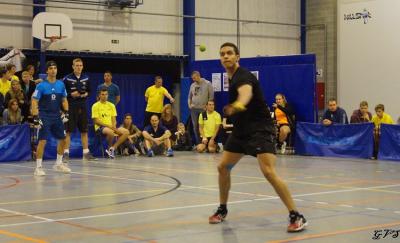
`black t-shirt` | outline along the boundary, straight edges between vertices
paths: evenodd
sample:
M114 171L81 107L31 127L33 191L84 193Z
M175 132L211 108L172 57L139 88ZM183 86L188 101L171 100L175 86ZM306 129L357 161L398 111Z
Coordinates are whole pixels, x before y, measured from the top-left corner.
M252 86L253 95L249 103L246 107L247 108L245 111L234 114L231 118L234 125L234 129L233 132L235 135L242 136L248 135L257 131L273 131L273 123L268 106L267 105L263 93L261 89L260 84L256 77L246 69L239 67L233 75L233 76L229 81L229 103L232 103L237 100L238 94L238 88L243 85L247 84Z

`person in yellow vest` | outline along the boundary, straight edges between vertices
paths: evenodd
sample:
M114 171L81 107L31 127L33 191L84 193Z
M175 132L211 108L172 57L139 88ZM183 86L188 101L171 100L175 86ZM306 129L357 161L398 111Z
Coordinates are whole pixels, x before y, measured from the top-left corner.
M170 94L167 89L165 89L162 85L163 81L161 76L156 76L155 79L155 84L146 89L145 94L145 99L147 103L146 109L145 110L144 123L144 127L145 127L150 124L150 120L151 116L155 114L156 115L160 118L164 104L164 97L167 97L170 101L172 104L175 100Z
M219 113L215 111L215 102L211 100L207 102L206 111L200 113L198 122L199 124L199 130L201 138L201 142L197 146L197 151L201 153L205 151L212 153L218 152L218 147L216 139L221 125L221 117Z
M0 72L0 78L1 76L0 83L0 93L5 97L8 92L11 88L11 83L9 74L6 69L1 69Z
M376 105L375 110L376 114L373 115L371 120L374 124L375 125L374 132L374 148L373 159L377 158L378 151L379 147L380 131L380 128L381 124L394 124L392 117L388 114L384 112L384 106L383 104L380 104Z

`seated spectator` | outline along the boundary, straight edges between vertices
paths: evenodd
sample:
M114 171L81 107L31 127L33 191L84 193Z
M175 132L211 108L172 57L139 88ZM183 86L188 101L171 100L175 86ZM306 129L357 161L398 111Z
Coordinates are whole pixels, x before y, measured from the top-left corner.
M4 95L3 97L2 93L0 93L0 125L2 125L2 117L4 109Z
M199 118L199 130L201 138L201 143L197 145L197 151L201 153L205 151L212 153L218 152L218 146L216 140L217 135L221 124L221 117L219 113L215 111L215 102L211 100L207 102L206 111L200 113Z
M374 115L373 116L371 120L374 124L375 125L374 132L374 151L373 158L376 158L378 153L379 146L380 132L380 128L381 124L394 124L394 122L390 115L384 112L384 106L383 104L379 104L375 106L375 110L376 114Z
M1 76L0 83L0 93L5 97L7 93L10 89L11 87L11 83L9 79L10 79L9 75L6 69L0 69L0 78Z
M36 84L32 79L31 81L31 76L28 71L23 71L22 74L22 79L20 82L21 88L25 95L26 95L28 102L30 102L32 95L35 90L36 86Z
M18 101L15 99L10 99L8 103L7 109L4 110L3 115L3 124L6 125L12 125L21 124L22 120L21 110L18 105Z
M400 116L397 121L397 124L400 125Z
M348 124L348 118L346 113L345 110L337 106L337 102L336 99L332 98L328 100L328 108L325 112L324 114L322 123L328 126L334 124Z
M175 134L177 131L178 120L176 116L174 115L171 104L166 104L163 108L161 115L161 124L167 128L171 133L170 139L172 143L173 144L174 144L176 140L176 136Z
M227 140L230 134L232 133L233 129L233 125L230 117L226 117L225 114L222 120L222 144L225 145L225 143Z
M36 84L37 84L43 81L42 79L36 77L35 72L35 67L33 65L29 65L25 68L25 72L26 71L29 73L30 77L30 81L32 81Z
M21 110L23 121L27 121L29 116L30 116L30 110L29 103L26 96L22 90L21 87L20 82L16 80L12 80L11 83L11 88L7 93L5 97L5 104L8 104L11 99L16 99Z
M176 143L173 147L174 150L179 151L191 151L192 149L192 141L190 135L188 131L186 131L185 126L183 123L179 123L177 127L178 129L178 130L175 134L177 138Z
M290 132L291 133L295 128L295 115L293 109L287 102L286 97L282 94L278 93L275 98L276 102L272 105L274 109L274 116L276 120L279 137L278 138L278 146L280 146L281 152L283 154L285 154L286 148L286 144L287 146L286 140Z
M116 118L117 114L115 106L110 102L107 101L108 97L108 92L106 88L102 88L99 94L99 99L92 107L92 118L94 122L95 126L95 132L102 135L106 136L108 142L109 148L105 151L111 159L115 158L115 149L128 139L128 134L127 129L117 128ZM114 138L117 137L117 141L113 144Z
M151 157L162 154L166 151L166 155L169 157L173 157L173 151L171 147L171 143L170 138L171 134L169 130L165 127L161 125L158 116L155 114L150 117L150 125L146 126L143 131L142 134L144 138L146 148L148 151L147 156Z
M128 113L124 115L124 120L120 127L121 129L125 129L128 134L128 138L121 146L122 151L123 155L130 155L132 154L139 155L140 153L145 154L145 153L142 146L142 132L133 124L132 119L132 115Z
M372 115L368 110L368 105L367 101L362 101L360 104L359 109L355 110L354 111L351 117L350 123L364 123L371 122L372 116Z
M10 63L6 65L6 69L8 73L9 77L9 79L10 81L15 80L19 82L19 80L18 76L15 75L16 71L16 66L14 64Z

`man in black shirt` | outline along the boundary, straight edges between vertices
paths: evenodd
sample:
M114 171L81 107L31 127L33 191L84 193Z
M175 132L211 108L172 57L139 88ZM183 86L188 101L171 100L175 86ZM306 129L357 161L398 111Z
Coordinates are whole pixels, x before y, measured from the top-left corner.
M220 200L220 205L215 213L209 217L209 223L214 224L221 223L225 218L227 214L227 203L230 186L230 171L241 158L245 154L251 155L257 157L263 174L273 187L289 211L289 223L287 229L288 232L297 232L303 230L307 224L306 220L296 209L294 202L286 185L277 175L274 167L275 161L274 126L258 80L247 70L239 66L239 51L235 44L229 43L224 43L220 49L220 59L222 64L228 73L229 81L229 104L224 107L224 113L232 118L233 126L233 132L225 144L222 159L218 166L219 178Z

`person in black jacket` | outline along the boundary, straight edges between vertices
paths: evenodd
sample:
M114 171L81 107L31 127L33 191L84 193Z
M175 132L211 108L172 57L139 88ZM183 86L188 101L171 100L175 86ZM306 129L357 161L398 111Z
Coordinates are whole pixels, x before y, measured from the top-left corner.
M277 102L272 105L274 109L274 117L275 117L279 133L278 141L281 146L281 153L284 154L286 149L286 140L290 132L291 133L295 128L295 116L294 111L290 104L289 105L286 99L286 98L283 94L278 93L275 97L275 101Z

